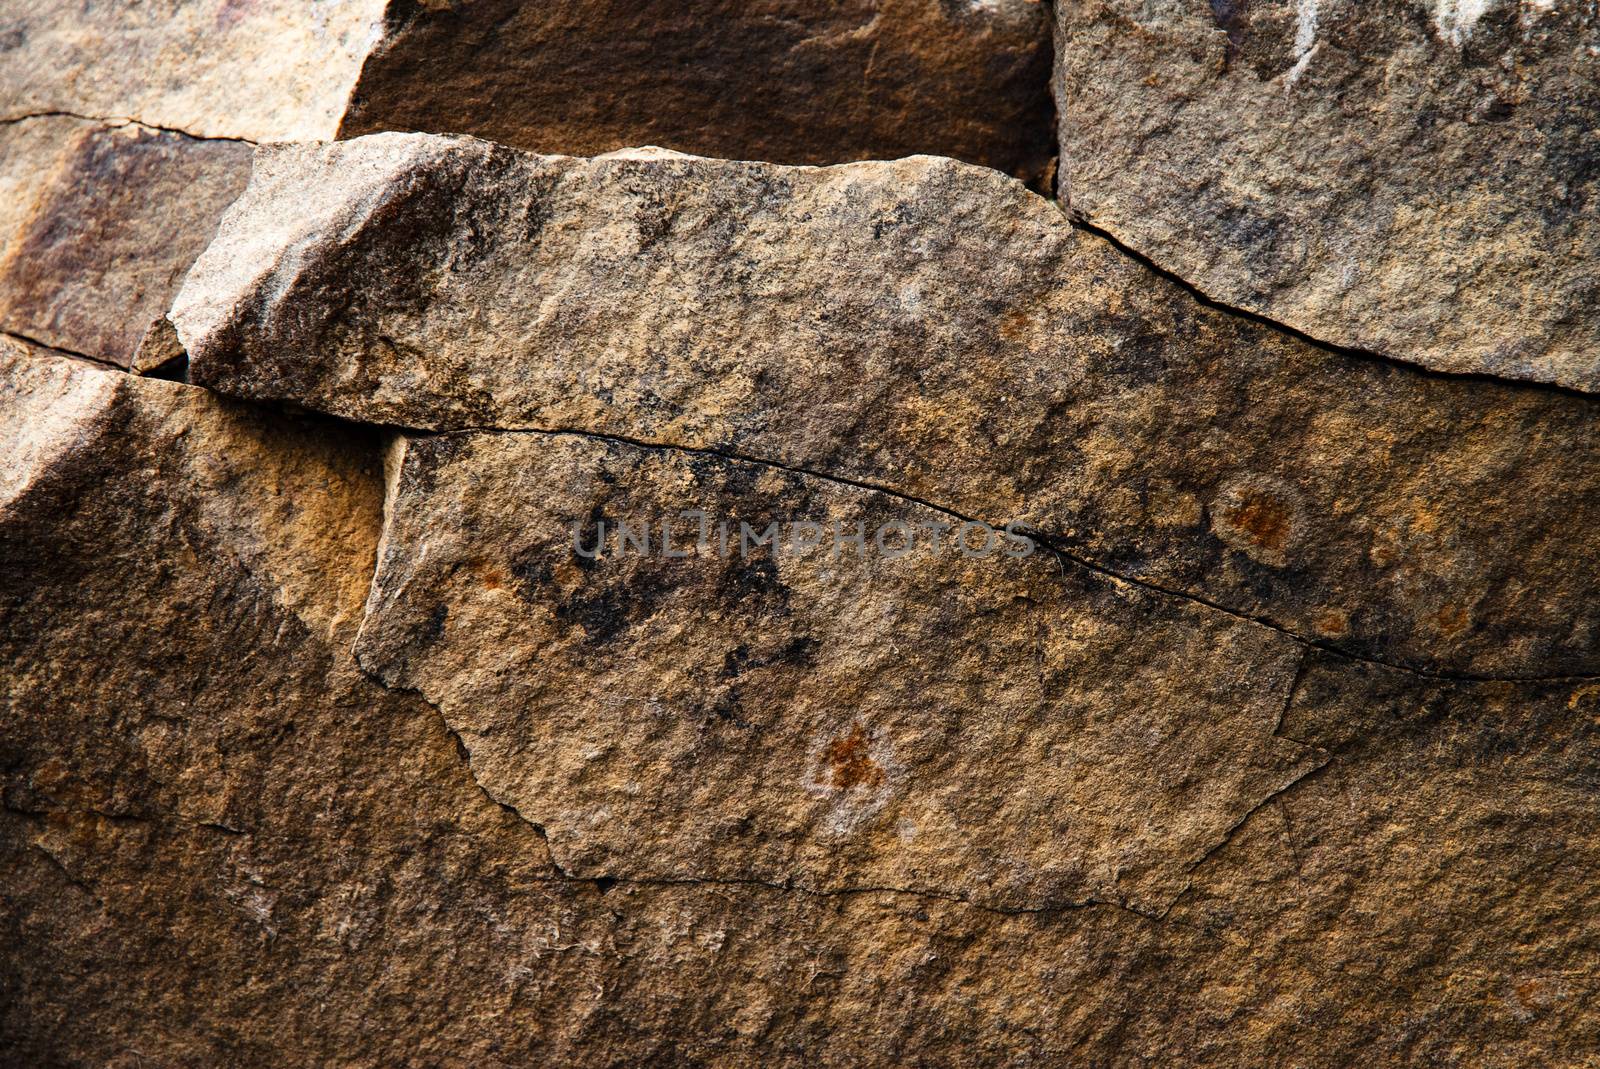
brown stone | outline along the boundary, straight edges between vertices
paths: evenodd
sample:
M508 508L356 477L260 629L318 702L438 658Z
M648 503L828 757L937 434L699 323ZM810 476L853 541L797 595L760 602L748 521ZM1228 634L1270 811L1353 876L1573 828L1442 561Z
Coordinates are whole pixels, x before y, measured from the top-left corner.
M1449 674L1539 677L1599 673L1600 497L1578 491L1600 478L1596 408L1585 398L1525 386L1453 379L1327 350L1205 305L1096 237L1070 227L1051 203L993 172L929 158L813 169L635 153L594 160L541 157L462 138L378 134L337 145L264 149L253 177L171 311L198 381L233 396L294 403L350 419L420 428L566 428L724 452L879 486L1000 527L1014 520L1097 567L1151 587L1173 590L1361 656Z
M1252 810L1321 762L1316 751L1273 736L1302 651L1285 635L1203 606L1127 584L910 501L764 465L590 439L536 434L456 434L404 442L394 459L382 554L356 655L386 682L421 692L457 731L486 790L547 832L557 863L574 876L755 881L821 891L888 886L1017 910L1109 901L1158 916L1185 889L1187 871Z
M807 163L893 158L920 153L951 156L1038 181L1050 160L1049 29L1045 5L1037 0L771 0L756 4L731 0L687 6L668 0L560 0L530 5L511 0L481 0L461 5L409 5L403 17L392 11L385 39L366 60L340 137L393 129L468 133L536 151L588 156L645 143L712 157Z
M1219 301L1271 317L1328 342L1375 351L1441 370L1550 382L1594 393L1600 384L1600 284L1591 265L1599 258L1600 13L1593 4L1527 0L1062 0L1055 4L1061 196L1072 211Z
M43 117L0 126L0 330L66 351L126 367L131 365L146 325L164 314L190 265L213 237L220 214L244 188L250 171L251 147L234 141L203 140L129 124L104 124L67 117Z
M1276 717L1259 724L1273 751L1316 753L1322 765L1255 807L1183 873L1181 891L1160 917L1100 903L1012 911L902 887L809 887L804 865L772 880L637 875L648 852L590 880L561 872L550 853L584 856L585 842L537 828L486 793L538 782L552 756L500 736L455 738L425 701L362 677L348 651L365 609L361 646L429 687L452 660L451 702L546 631L570 597L559 545L510 569L492 554L551 541L539 520L578 500L642 507L716 489L719 502L914 516L919 505L821 479L720 458L563 436L464 434L404 441L383 480L376 435L330 421L262 412L195 389L30 354L0 340L0 676L0 1047L17 1064L619 1065L1112 1065L1582 1064L1596 1049L1596 683L1441 682L1324 653L1298 654ZM964 644L915 622L901 653L923 676L888 667L879 700L903 685L936 699L960 679L1003 703L1043 683L1062 701L1113 702L1149 683L1176 695L1226 691L1234 655L1255 648L1274 666L1288 640L1271 629L1052 562L911 556L839 569L867 613L900 603L955 620L987 599L1005 607L972 619ZM605 613L574 609L565 683L505 674L499 685L572 687L568 715L610 713L613 731L641 712L638 696L608 683L688 688L614 655L692 637L663 668L722 665L713 617L768 637L826 589L780 558L774 576L714 586L728 561L628 557L594 562L591 590L634 595L620 629L601 644ZM918 721L886 703L817 753L830 791L870 791L904 773L881 759ZM819 645L822 672L803 678L753 655L721 687L740 688L745 719L773 734L772 712L885 640ZM1162 724L1205 747L1204 727L1166 714L1154 689L1148 711L1119 705L1135 778L1117 783L1155 830L1172 801L1146 729ZM1014 771L970 748L924 756L989 791L980 773L1044 775L1072 795L1071 752L1116 734L1059 733L1053 759ZM761 807L802 769L766 780L735 776L711 817ZM618 818L636 824L685 792L683 775L645 777ZM975 659L1028 618L1041 663L1011 658L987 678ZM505 703L450 713L537 731L544 715ZM1209 761L1192 767L1198 813L1235 790ZM698 733L707 758L742 728L716 716ZM454 607L435 636L408 627L432 602ZM969 722L998 728L1011 705L963 704ZM705 857L739 860L745 847L731 835ZM645 850L660 853L681 828L667 821ZM1001 845L1029 832L1002 822L988 827ZM795 583L785 618L772 579ZM1268 687L1248 675L1230 688L1242 696ZM1148 856L1153 840L1134 834L1128 857ZM954 579L930 608L926 581ZM676 588L658 582L678 565L690 569ZM1217 705L1223 724L1257 722ZM437 551L411 537L426 521Z
M790 0L622 3L617 0L478 0L445 4L372 0L319 6L273 0L187 0L159 5L93 5L50 0L0 18L0 46L11 59L0 74L6 117L46 113L132 118L196 135L266 141L329 139L388 129L469 133L540 151L588 155L646 143L713 156L814 164L932 153L966 159L1043 183L1052 158L1049 19L1041 0Z

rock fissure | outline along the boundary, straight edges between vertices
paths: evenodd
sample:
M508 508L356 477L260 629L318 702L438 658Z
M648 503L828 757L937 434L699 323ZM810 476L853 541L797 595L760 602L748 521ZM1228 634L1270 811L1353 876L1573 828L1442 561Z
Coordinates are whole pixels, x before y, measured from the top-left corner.
M1057 539L1036 530L1020 528L1042 548L1063 561L1164 596L1185 601L1282 634L1310 650L1321 650L1358 662L1389 668L1423 678L1458 682L1575 683L1600 680L1600 674L1568 674L1537 676L1498 675L1435 670L1343 649L1328 640L1304 636L1264 616L1242 612L1201 596L1111 568L1062 547ZM488 434L533 434L557 437L566 436L612 442L647 449L711 456L789 472L891 497L943 514L963 522L986 523L983 519L883 485L723 449L644 440L623 435L563 427L514 427L482 426L434 431L387 427L420 438ZM1518 384L1534 389L1547 389L1539 384Z
M13 125L41 119L64 118L79 120L112 127L123 126L133 126L149 131L176 135L195 142L232 142L255 146L259 142L240 136L196 134L180 128L153 123L129 116L99 116L58 109L41 111L0 118L0 126Z
M0 334L30 346L56 354L66 358L87 362L108 371L127 373L128 369L112 361L44 342L11 329L0 328Z
M1600 403L1600 387L1590 388L1488 371L1450 370L1374 350L1344 345L1315 335L1264 313L1227 302L1207 292L1201 284L1192 281L1150 255L1140 251L1107 226L1096 222L1082 212L1056 202L1062 214L1074 228L1102 240L1119 253L1186 292L1200 305L1266 328L1286 337L1305 343L1329 354L1364 361L1374 361L1414 375L1448 381L1494 383L1523 390L1581 398L1589 403Z

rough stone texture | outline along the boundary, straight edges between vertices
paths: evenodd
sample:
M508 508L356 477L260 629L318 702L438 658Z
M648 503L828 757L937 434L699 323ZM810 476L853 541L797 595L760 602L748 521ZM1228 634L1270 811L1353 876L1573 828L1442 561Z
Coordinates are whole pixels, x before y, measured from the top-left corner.
M1600 521L1596 409L1586 398L1516 385L1451 379L1325 350L1203 304L1094 236L1072 229L1051 204L993 172L927 158L811 170L636 153L592 161L524 154L470 139L380 134L340 144L264 149L250 185L189 277L171 312L199 382L239 397L290 401L347 418L421 428L569 428L732 453L871 483L997 525L1016 520L1103 569L1225 607L1357 655L1452 674L1535 677L1600 673L1596 636Z
M1287 636L1198 605L1119 582L1044 552L1014 558L979 531L946 533L935 550L931 525L952 517L893 497L761 465L586 439L535 434L472 434L411 441L397 460L384 547L356 655L388 682L420 691L458 731L486 790L547 831L558 863L573 875L752 880L822 890L885 885L1017 910L1105 900L1159 914L1184 890L1186 872L1254 808L1319 763L1313 750L1273 737L1302 649ZM589 561L574 551L575 524L593 545L608 517L668 533L686 559L616 553ZM815 522L814 548L757 547L754 539L772 523ZM732 525L726 554L715 530L697 552L696 508ZM867 532L866 552L833 542L832 530Z
M1541 0L1380 0L1061 0L1056 4L1062 195L1072 210L1220 301L1259 312L1330 342L1377 351L1440 369L1552 382L1587 391L1600 390L1600 285L1591 266L1600 256L1596 206L1600 173L1600 10L1594 3Z
M334 3L306 3L299 0L158 0L142 3L81 3L76 0L40 0L0 12L0 91L5 117L60 112L103 118L124 118L207 137L235 137L258 141L328 138L336 131L362 63L380 31L386 0L344 0Z
M0 1063L0 1067L1123 1067L1517 1069L1600 1064L1600 400L1592 389L1594 3L1059 2L1071 208L1100 195L1102 237L1001 171L1040 178L1046 9L1025 0L764 0L751 4L203 1L107 6L44 2L0 16ZM456 136L354 132L432 126L587 154L642 140L768 161L731 163L638 146L583 160ZM1355 354L1205 299L1205 291L1385 357ZM933 159L781 166L927 148L1000 167ZM251 148L238 139L317 136L330 142Z
M1049 27L1046 6L1038 0L762 0L725 0L687 5L671 0L551 0L533 5L511 0L476 0L461 5L409 5L392 11L386 37L366 61L340 136L394 129L469 133L537 151L593 155L644 143L715 157L794 163L822 163L934 153L995 167L1031 179L1041 179L1050 156Z
M231 141L200 140L130 124L113 125L57 116L0 125L0 329L66 351L129 367L147 324L165 313L185 273L212 237L223 210L244 190L251 166L251 146Z
M294 3L277 0L166 0L160 3L93 5L49 0L0 15L0 119L45 112L129 118L198 135L263 141L319 140L392 128L477 134L539 151L591 154L647 142L715 156L811 163L935 153L1000 168L1041 185L1051 165L1050 25L1041 0L722 0L707 2L592 0Z
M1444 682L1309 650L1280 688L1274 748L1327 762L1260 805L1184 875L1186 887L1161 918L1106 904L1010 911L890 888L815 889L685 877L574 879L554 866L542 832L487 793L537 779L552 755L452 733L426 702L363 677L349 652L376 557L382 558L360 644L422 678L453 658L466 682L502 667L492 631L475 645L449 623L400 649L411 609L441 602L482 628L531 626L570 605L596 693L571 695L573 711L600 709L598 685L644 676L618 659L646 635L710 635L702 615L789 628L820 589L789 570L716 589L722 570L694 560L682 585L647 584L657 560L596 561L587 578L595 594L655 590L648 609L630 601L607 654L589 634L611 617L572 600L559 544L502 576L492 553L538 547L566 499L640 508L700 488L732 507L808 504L840 513L915 515L916 505L820 479L695 454L544 435L454 435L391 448L387 532L380 551L380 442L357 428L248 408L188 387L32 355L0 340L0 472L0 933L0 1048L14 1064L618 1065L1402 1065L1518 1067L1594 1060L1597 969L1596 683ZM1057 618L1030 639L1046 656L1014 680L1050 682L1059 701L1113 699L1132 677L1203 689L1141 656L1141 637L1213 635L1225 644L1194 654L1221 665L1238 650L1278 651L1287 640L1267 628L1030 557L1010 562L907 557L883 575L841 566L841 576L879 610L898 598L968 629L967 648L927 626L904 651L939 680L978 679L975 661L1025 612ZM972 791L987 790L975 749L911 752L919 717L880 705L884 730L867 749L969 776ZM770 735L808 683L748 660L740 715ZM1129 639L1130 673L1062 674L1116 634ZM650 779L620 816L637 817L686 796L671 774ZM437 520L445 571L407 533L429 513ZM727 786L754 810L782 788L750 777ZM713 715L700 732L706 754L747 728ZM612 725L655 715L618 685ZM1004 734L1006 708L971 704L967 716ZM1121 713L1195 737L1193 725L1122 707ZM841 681L840 646L823 638L815 655ZM505 703L487 713L533 729L539 718ZM788 618L775 609L776 580L793 581ZM515 463L537 452L559 460L543 473ZM926 609L928 583L949 581L942 604ZM1105 740L1084 722L1066 748ZM556 854L582 852L552 827ZM963 618L989 598L1005 611Z

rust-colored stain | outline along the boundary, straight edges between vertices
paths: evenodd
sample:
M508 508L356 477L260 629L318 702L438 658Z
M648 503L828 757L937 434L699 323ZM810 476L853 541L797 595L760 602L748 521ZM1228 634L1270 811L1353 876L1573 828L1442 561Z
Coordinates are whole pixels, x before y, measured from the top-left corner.
M1350 621L1349 614L1344 610L1333 608L1327 608L1320 611L1313 620L1313 625L1318 635L1327 638L1341 638L1348 634L1350 627Z
M1254 545L1274 552L1281 551L1287 543L1291 528L1291 517L1287 508L1272 496L1256 491L1245 494L1239 502L1226 510L1223 515L1224 521L1248 538Z
M862 725L856 724L849 735L831 742L823 752L823 759L828 767L818 777L818 782L829 783L834 789L845 790L858 786L878 786L884 779L883 769L867 754L868 741Z
M1466 610L1453 606L1445 605L1432 615L1432 620L1439 633L1447 638L1454 638L1466 630L1470 623L1470 617Z
M493 562L480 556L468 561L466 566L469 572L476 577L484 588L491 590L498 590L503 589L508 577L503 569Z

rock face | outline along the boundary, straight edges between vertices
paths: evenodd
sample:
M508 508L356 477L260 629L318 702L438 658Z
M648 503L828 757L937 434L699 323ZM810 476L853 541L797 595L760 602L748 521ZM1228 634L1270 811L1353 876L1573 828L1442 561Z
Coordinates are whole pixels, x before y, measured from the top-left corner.
M213 235L221 213L244 189L251 166L251 146L227 140L200 140L130 124L104 124L67 117L43 117L0 126L0 329L56 348L126 367L133 365L140 340L151 322L163 317L185 273Z
M584 558L549 521L635 516L690 500L730 511L789 510L850 521L926 520L923 506L823 479L712 456L562 435L474 433L403 439L388 448L358 429L246 408L192 388L11 350L3 355L0 658L8 685L0 710L1 1036L19 1063L204 1064L285 1059L304 1064L1173 1064L1545 1064L1593 1057L1596 958L1595 683L1447 682L1304 650L1271 628L1116 582L1049 557L916 552L890 560L806 555ZM440 699L442 713L361 673L350 647L378 673ZM1050 829L1093 834L1011 866ZM941 810L981 821L990 841L956 824L903 825ZM1155 914L1079 894L1142 892ZM807 749L802 731L824 723L845 733ZM1093 864L1041 877L1078 850Z
M559 864L573 875L758 881L824 891L884 885L1017 910L1106 900L1160 914L1185 887L1187 871L1255 807L1319 763L1310 749L1273 736L1302 650L1279 632L1114 580L1031 547L902 499L748 462L580 438L525 434L466 434L405 443L358 657L387 682L420 691L458 731L486 790L547 831ZM609 551L589 559L575 550L603 540ZM775 545L756 542L776 522Z
M1070 209L1222 302L1259 312L1329 342L1381 352L1439 369L1550 382L1592 392L1600 389L1600 286L1590 265L1600 256L1600 169L1595 148L1600 111L1600 13L1593 4L1524 0L1337 2L1323 0L1063 0L1055 5L1061 192Z
M0 14L0 45L8 59L0 76L0 95L5 101L3 117L62 112L94 117L131 119L204 137L229 137L260 141L327 138L336 130L366 54L379 34L386 5L383 0L312 4L286 0L167 0L157 3L84 5L73 0L43 0Z
M1595 407L1585 399L1507 385L1442 379L1320 349L1211 308L1066 222L1049 203L994 173L931 158L815 170L654 156L589 161L528 155L464 138L382 135L331 145L264 150L251 184L188 279L171 312L198 381L235 396L294 402L349 419L423 428L568 428L731 453L870 483L1000 526L1016 521L1104 570L1206 601L1356 654L1434 671L1536 677L1600 672L1596 642L1600 499L1570 490L1600 478Z
M44 0L0 22L0 635L0 1066L432 1066L1480 1068L1600 1066L1600 400L1592 390L1593 4L1058 1L1067 205L1028 192L1051 148L1041 102L1046 10L1025 0L308 4L247 0L79 6ZM832 163L927 148L963 156ZM763 161L690 157L643 140Z
M1049 19L1040 0L772 0L757 4L728 0L687 6L671 1L559 0L531 5L509 0L478 0L462 5L395 5L383 40L366 61L340 136L387 130L460 131L539 151L592 155L644 143L715 157L822 164L935 152L1033 179L1041 178L1053 151L1043 132L1051 121Z
M264 141L323 139L395 128L472 133L539 151L590 154L646 143L722 157L817 163L934 153L965 159L1043 183L1051 162L1050 25L1041 0L771 0L761 3L623 3L616 0L482 0L445 4L373 0L325 5L227 0L186 0L160 5L84 5L50 0L0 18L0 49L12 57L0 75L6 117L48 113L129 118L198 135Z

